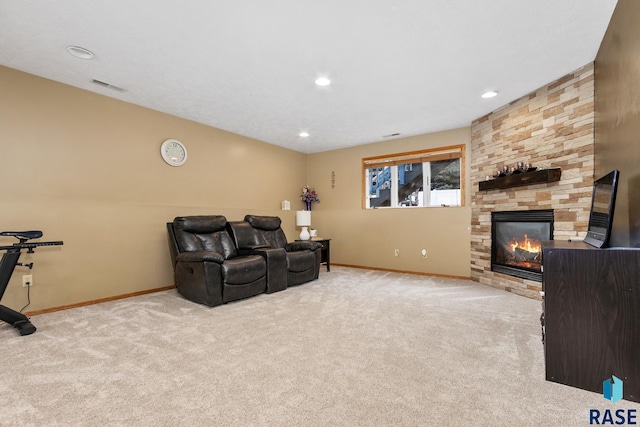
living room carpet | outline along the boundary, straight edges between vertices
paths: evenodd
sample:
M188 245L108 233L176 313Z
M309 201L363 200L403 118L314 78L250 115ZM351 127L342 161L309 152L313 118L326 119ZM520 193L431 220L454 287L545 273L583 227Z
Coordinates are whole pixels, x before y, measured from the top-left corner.
M613 405L598 394L545 381L543 348L540 337L540 302L469 281L338 267L322 273L317 281L213 308L190 303L173 290L35 316L31 319L39 331L23 338L10 325L0 324L0 425L5 426L365 426L581 426L589 424L589 409L640 408L639 404L623 401Z

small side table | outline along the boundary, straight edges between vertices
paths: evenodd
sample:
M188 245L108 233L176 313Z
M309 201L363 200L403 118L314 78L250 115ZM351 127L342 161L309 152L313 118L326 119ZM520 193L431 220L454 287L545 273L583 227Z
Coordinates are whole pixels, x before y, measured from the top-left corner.
M309 240L320 243L322 245L321 249L321 264L326 264L327 272L330 272L330 243L331 239L319 238L312 238ZM300 241L299 239L295 241Z

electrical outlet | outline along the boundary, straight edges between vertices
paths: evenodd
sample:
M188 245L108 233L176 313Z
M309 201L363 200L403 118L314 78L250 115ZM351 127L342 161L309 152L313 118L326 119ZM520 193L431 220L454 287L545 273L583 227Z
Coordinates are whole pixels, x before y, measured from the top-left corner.
M421 253L423 258L427 258L427 251L426 249L422 249Z
M398 257L399 255L399 249L394 249L394 256Z
M28 287L33 286L33 278L31 274L27 275L23 275L22 278L22 283L23 287Z

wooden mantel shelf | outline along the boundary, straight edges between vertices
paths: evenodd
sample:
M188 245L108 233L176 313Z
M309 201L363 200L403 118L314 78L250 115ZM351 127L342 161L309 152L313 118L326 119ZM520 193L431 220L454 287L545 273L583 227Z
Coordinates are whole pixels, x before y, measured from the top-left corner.
M497 189L505 189L514 187L538 184L559 181L561 176L561 168L554 168L511 175L479 182L479 191L485 191Z

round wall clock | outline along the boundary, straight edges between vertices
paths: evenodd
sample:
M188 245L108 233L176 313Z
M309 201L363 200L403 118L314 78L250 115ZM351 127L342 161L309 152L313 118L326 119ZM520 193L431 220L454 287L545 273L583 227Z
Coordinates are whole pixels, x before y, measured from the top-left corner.
M172 166L181 166L186 162L187 158L187 151L185 146L179 141L175 139L168 139L163 142L161 149L161 154L166 163Z

